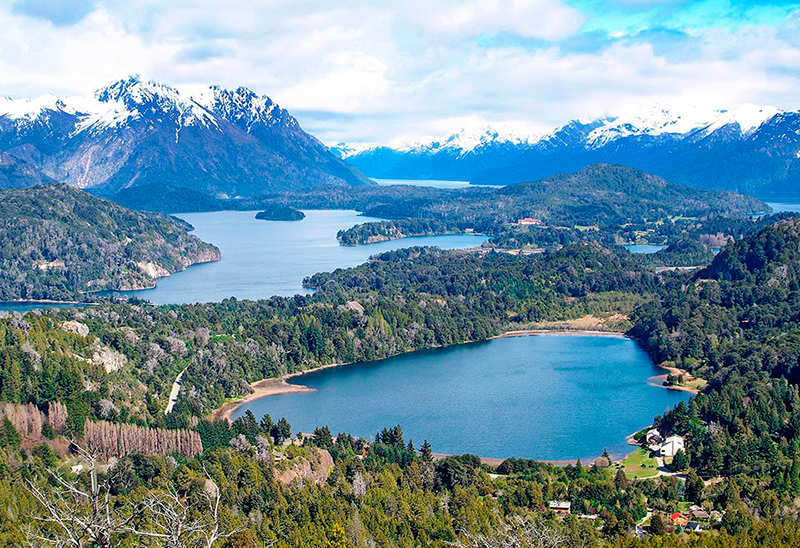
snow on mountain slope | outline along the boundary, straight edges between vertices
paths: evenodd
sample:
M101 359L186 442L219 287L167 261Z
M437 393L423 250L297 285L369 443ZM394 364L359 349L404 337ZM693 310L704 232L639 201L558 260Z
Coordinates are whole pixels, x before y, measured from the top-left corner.
M768 120L783 111L775 107L765 105L745 104L730 111L721 111L717 119L702 130L704 134L709 135L722 128L729 125L738 125L743 135L749 134L757 129Z
M96 188L101 192L110 193L132 186L169 182L174 185L182 184L204 193L222 196L255 195L271 190L306 187L324 183L371 184L360 172L347 164L311 135L304 132L295 118L265 95L259 95L243 87L231 91L217 86L172 86L131 76L99 89L92 96L58 98L50 94L33 100L0 98L0 149L52 179L69 183L80 188Z
M533 146L565 133L575 133L567 130L574 126L579 127L597 126L585 136L582 144L587 148L600 148L617 140L635 136L654 136L671 135L681 137L700 130L707 136L724 127L737 124L743 135L749 134L782 110L775 107L763 105L745 104L731 110L715 110L692 106L679 108L660 105L639 108L623 116L596 119L585 123L574 121L545 133L530 133L501 126L489 126L461 130L439 138L429 138L416 141L390 143L386 145L358 143L339 143L334 147L344 158L357 155L382 147L389 148L401 153L436 154L443 151L458 155L465 155L483 147L506 145L525 147Z
M4 116L13 120L32 120L40 116L46 111L67 110L65 103L57 97L51 94L47 94L34 99L27 99L15 100L8 97L0 97L0 116Z
M800 193L800 111L783 111L772 106L746 104L729 110L715 110L692 106L672 107L661 105L635 109L618 116L586 121L574 120L543 135L519 133L509 135L487 128L483 131L459 132L440 139L432 139L410 144L404 143L365 147L360 144L341 143L336 149L361 171L376 178L463 180L481 184L505 184L535 180L563 172L571 172L597 162L631 166L685 185L760 193Z
M390 144L386 147L399 152L410 153L425 153L434 154L443 153L456 156L463 156L478 150L483 147L500 145L523 146L533 145L542 138L542 134L530 133L509 126L498 124L499 125L467 128L449 134L441 138L430 137L418 140L408 141L401 140ZM339 142L331 148L343 158L353 156L385 146L375 143L351 143Z

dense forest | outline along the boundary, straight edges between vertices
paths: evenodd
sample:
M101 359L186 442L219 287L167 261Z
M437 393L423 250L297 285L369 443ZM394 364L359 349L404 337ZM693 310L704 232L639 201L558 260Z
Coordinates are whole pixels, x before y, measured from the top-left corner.
M67 509L89 519L97 505L107 504L115 519L96 524L82 545L119 546L464 546L797 546L796 497L800 496L800 332L797 327L800 304L800 219L784 219L773 225L749 220L747 227L767 225L722 249L706 268L689 273L665 271L619 248L581 241L534 255L413 248L383 254L358 267L313 275L304 282L315 294L290 298L155 307L139 301L0 316L0 398L5 404L0 432L0 542L38 546L66 533L44 518ZM299 436L284 419L246 415L233 423L209 420L209 413L228 399L250 392L249 382L326 364L371 360L417 349L483 339L507 331L589 316L626 318L612 326L636 338L655 360L709 381L700 393L652 422L665 435L682 434L687 444L670 466L679 474L639 480L603 456L592 463L560 466L510 458L493 471L473 456L435 457L429 443L403 439L401 427L389 427L367 440L330 432L325 426ZM693 504L707 514L702 533L690 533L667 518ZM91 448L121 460L94 472L83 451ZM166 415L169 387L184 372L178 404ZM706 250L688 243L664 250L680 258ZM548 502L570 501L571 515L557 518ZM16 518L21 514L43 517L28 524ZM48 500L64 500L64 507L48 508ZM631 537L635 530L648 532L644 539ZM135 446L134 437L150 440Z
M64 185L45 185L22 189L0 191L0 301L49 299L60 300L85 300L87 291L152 287L156 278L182 270L191 264L220 259L219 249L187 233L184 225L166 216L138 213Z

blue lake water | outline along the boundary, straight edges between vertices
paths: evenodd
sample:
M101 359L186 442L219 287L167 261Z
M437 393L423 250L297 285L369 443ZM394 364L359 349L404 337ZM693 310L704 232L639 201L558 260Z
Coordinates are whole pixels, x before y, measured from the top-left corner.
M469 187L470 183L466 181L454 181L432 180L416 180L394 179L377 179L373 178L373 180L382 186L405 185L449 189L455 189Z
M631 244L622 246L632 253L641 253L645 254L654 253L666 248L666 245L660 245L638 244Z
M71 304L63 303L41 302L30 301L26 302L0 302L0 310L5 311L13 311L23 313L37 309L50 308L52 307L57 308L81 306L89 306L86 304Z
M772 211L776 213L787 212L796 212L800 213L800 200L793 200L795 201L779 202L765 202L774 210Z
M250 402L235 411L234 419L249 409L259 418L268 412L275 420L286 416L294 431L311 432L317 426L328 424L334 433L342 431L369 438L379 430L400 423L407 439L412 439L417 447L427 438L436 453L470 453L485 457L503 458L512 456L551 460L598 457L605 447L613 456L631 451L624 439L679 402L688 399L689 394L646 384L649 377L663 373L634 341L620 337L581 335L541 335L507 338L405 354L390 359L316 371L289 380L317 391L274 395Z
M378 219L360 216L354 211L332 210L305 210L306 218L296 222L255 220L255 212L231 211L177 214L195 227L194 234L203 240L219 247L222 253L222 261L196 265L170 277L159 279L156 288L152 289L119 293L139 297L157 304L205 302L219 301L232 296L238 299L253 299L268 298L274 295L288 296L309 293L302 286L302 278L321 272L356 266L368 260L370 256L387 251L414 246L438 246L444 248L464 248L478 246L487 239L483 235L456 235L417 237L352 247L340 246L336 238L337 231Z

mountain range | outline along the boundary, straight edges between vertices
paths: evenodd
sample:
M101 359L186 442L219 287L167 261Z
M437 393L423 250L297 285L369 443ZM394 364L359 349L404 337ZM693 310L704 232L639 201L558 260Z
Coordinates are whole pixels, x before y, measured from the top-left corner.
M332 149L369 176L379 178L464 180L479 184L508 184L539 179L559 173L575 171L593 163L604 162L626 165L650 172L677 183L703 188L732 190L760 195L786 194L800 191L800 112L780 110L774 107L748 104L732 110L705 111L698 108L672 109L658 106L639 110L630 115L585 121L574 120L546 134L530 135L490 128L453 133L441 139L433 139L396 146L369 146L341 143Z
M11 188L56 181L103 195L112 195L123 189L144 185L169 185L188 188L211 196L225 198L257 195L267 191L295 189L322 184L363 185L372 182L343 161L318 140L304 131L295 118L265 95L260 96L244 87L230 90L215 86L181 89L132 76L98 90L90 97L56 97L48 94L33 100L0 98L0 187Z

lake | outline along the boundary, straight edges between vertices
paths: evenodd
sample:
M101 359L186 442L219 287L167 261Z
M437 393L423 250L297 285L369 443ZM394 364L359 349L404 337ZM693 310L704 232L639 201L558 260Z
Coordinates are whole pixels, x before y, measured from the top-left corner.
M654 253L666 248L666 245L635 244L628 245L623 245L623 247L632 253L637 254L647 254Z
M789 212L795 212L800 213L800 201L796 198L792 201L780 202L764 202L772 208L774 213Z
M589 335L541 335L503 338L405 354L389 359L321 370L290 379L291 383L305 385L317 391L269 396L245 404L233 413L235 419L250 409L259 419L267 412L276 420L286 416L294 431L311 432L315 427L328 424L335 434L342 431L370 438L380 429L400 423L406 436L418 446L427 438L436 453L470 453L485 457L503 458L512 456L551 460L598 457L605 447L613 456L631 451L624 438L650 424L654 416L688 398L690 394L648 385L647 378L664 373L633 340L621 337Z
M70 303L58 303L43 301L26 301L24 302L0 302L0 311L13 311L23 313L33 310L47 308L79 307L88 305L84 303L78 303L74 304Z
M456 189L469 187L470 183L466 181L455 181L433 180L415 180L393 179L377 179L373 178L373 180L381 186L405 185L437 188L446 189Z
M156 288L116 293L141 298L157 304L208 302L220 301L232 296L238 299L263 299L275 295L288 296L310 293L301 286L303 278L317 273L356 266L365 262L373 255L392 250L415 246L437 246L448 249L478 246L487 239L483 235L455 235L416 237L353 247L340 246L336 238L337 232L355 225L380 219L361 216L355 211L333 210L307 210L305 219L296 222L255 220L255 211L231 211L177 214L196 228L192 233L201 239L220 247L222 254L222 261L195 265L173 276L159 279Z

